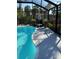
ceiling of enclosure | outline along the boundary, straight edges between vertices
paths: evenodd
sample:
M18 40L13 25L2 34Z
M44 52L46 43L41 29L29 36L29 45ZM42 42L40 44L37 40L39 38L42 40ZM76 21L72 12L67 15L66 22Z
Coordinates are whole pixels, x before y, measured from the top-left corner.
M33 3L41 6L49 10L49 9L55 7L53 6L57 5L61 3L60 0L17 0L18 2L23 3ZM53 4L52 5L52 3L53 3Z
M61 0L46 0L49 1L58 5L59 4L61 3Z

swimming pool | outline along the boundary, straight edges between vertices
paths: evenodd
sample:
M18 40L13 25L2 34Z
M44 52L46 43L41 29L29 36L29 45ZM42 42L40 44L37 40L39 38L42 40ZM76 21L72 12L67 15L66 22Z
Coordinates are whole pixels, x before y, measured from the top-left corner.
M32 35L35 30L35 27L29 26L19 26L21 27L17 27L17 59L36 59L37 48L35 46L32 40Z

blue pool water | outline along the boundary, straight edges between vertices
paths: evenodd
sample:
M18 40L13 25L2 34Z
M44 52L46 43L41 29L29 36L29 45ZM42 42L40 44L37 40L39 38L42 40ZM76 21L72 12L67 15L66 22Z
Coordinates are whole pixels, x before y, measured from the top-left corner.
M35 28L31 26L20 26L22 27L17 27L17 59L35 59L36 58L36 54L37 50L35 46L32 41L32 35L35 30Z

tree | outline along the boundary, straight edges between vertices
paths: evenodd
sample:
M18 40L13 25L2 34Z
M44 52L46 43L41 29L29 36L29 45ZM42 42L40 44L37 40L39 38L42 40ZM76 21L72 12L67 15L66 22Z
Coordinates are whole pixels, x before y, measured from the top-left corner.
M26 16L30 16L30 9L31 11L30 6L27 5L27 7L26 5L24 9Z
M35 18L36 14L38 11L39 7L37 6L33 6L32 12L33 18Z
M29 5L28 5L26 6L25 6L24 10L25 14L24 21L25 19L25 24L28 23L32 22L31 21L32 16L30 15L31 11L31 9Z

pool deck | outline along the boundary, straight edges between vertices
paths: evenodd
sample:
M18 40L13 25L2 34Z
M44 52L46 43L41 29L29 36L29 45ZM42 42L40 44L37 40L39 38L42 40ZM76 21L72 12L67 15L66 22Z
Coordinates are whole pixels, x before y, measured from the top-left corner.
M38 49L38 55L37 59L61 59L61 43L60 42L61 40L59 36L51 30L48 28L41 27L37 28L35 32L33 34L33 41L36 46Z

